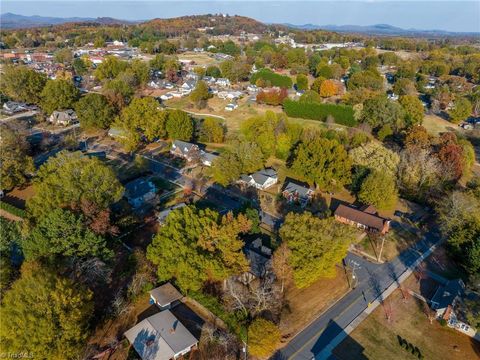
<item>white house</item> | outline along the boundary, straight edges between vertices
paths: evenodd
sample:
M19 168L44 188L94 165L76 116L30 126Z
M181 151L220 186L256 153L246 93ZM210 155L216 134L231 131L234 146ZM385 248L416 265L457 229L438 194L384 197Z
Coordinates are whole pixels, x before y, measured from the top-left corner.
M265 169L261 170L249 175L242 175L238 182L254 187L258 189L263 190L268 188L272 186L278 182L278 178L277 173L274 169L268 168L270 169Z
M229 84L231 84L229 79L225 78L218 78L216 81L216 85L224 87L227 87L231 85Z
M133 327L124 333L125 336L132 345L142 360L165 360L176 359L190 352L199 342L188 330L169 310L165 310L143 320Z
M177 302L184 297L170 282L153 289L149 292L150 296L150 303L154 304L158 306L163 310L170 309L179 303Z
M49 122L55 125L59 125L66 126L78 123L78 119L76 114L74 110L70 109L63 111L54 111L48 119Z

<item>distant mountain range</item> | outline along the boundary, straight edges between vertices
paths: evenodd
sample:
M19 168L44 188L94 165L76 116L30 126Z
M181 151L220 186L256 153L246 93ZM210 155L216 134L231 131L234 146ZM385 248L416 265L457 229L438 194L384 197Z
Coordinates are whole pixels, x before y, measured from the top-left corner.
M363 26L359 25L322 25L306 24L302 25L286 24L282 24L295 29L308 30L325 30L337 32L366 34L379 35L388 35L395 36L393 35L408 36L443 36L480 35L480 33L470 32L453 32L442 30L432 30L410 29L405 29L386 24L380 24Z
M75 22L88 22L106 24L133 24L133 22L105 17L101 18L91 18L73 17L69 18L51 17L46 17L34 15L35 16L26 16L10 13L5 13L0 15L0 27L3 29L28 28L49 26Z

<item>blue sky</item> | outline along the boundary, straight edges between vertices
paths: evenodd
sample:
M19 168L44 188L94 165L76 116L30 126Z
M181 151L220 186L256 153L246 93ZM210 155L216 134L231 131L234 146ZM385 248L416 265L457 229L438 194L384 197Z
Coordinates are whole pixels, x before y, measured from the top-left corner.
M256 0L205 1L199 0L181 1L183 0L171 1L160 0L152 1L105 0L101 1L91 0L62 0L52 1L2 0L0 6L1 13L10 12L23 15L34 15L64 17L111 17L129 20L140 20L158 17L162 18L209 13L225 13L249 16L261 21L272 23L312 24L321 25L369 25L382 23L404 28L429 29L436 29L454 31L471 31L480 32L480 1L440 1L430 0L390 1L382 0L320 1Z

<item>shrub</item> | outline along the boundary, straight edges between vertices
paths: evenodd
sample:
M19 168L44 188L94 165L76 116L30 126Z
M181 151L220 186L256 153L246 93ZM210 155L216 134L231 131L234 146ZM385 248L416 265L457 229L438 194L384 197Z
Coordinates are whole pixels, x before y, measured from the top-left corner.
M288 116L322 121L326 121L328 116L332 116L337 124L340 124L353 127L357 125L357 122L354 117L354 112L352 106L330 104L314 103L304 103L286 99L283 103L283 107L285 112Z
M257 84L257 81L258 80L262 80L258 84L269 84L270 86L274 86L284 88L292 88L292 79L288 76L282 75L275 73L269 69L261 69L256 73L251 76L250 81L253 84Z

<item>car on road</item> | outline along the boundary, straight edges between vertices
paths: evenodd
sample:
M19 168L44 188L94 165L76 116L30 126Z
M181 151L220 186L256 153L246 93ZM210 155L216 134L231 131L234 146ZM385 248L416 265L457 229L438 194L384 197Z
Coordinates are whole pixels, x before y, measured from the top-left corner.
M172 99L174 97L173 94L169 93L167 93L162 95L161 94L160 99L164 101Z
M238 108L238 105L233 103L230 103L226 105L225 108L226 111L232 111Z

